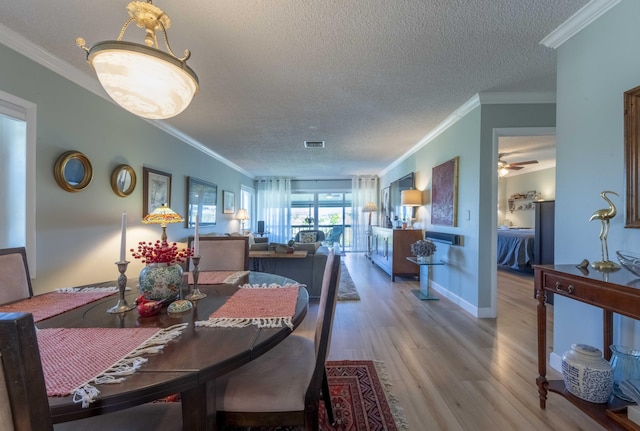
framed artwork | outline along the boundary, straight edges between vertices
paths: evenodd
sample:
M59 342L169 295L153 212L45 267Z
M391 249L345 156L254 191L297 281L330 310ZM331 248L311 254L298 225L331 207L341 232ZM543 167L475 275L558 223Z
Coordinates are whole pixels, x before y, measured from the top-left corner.
M145 167L143 167L143 218L157 208L165 204L170 207L171 205L171 181L172 175L164 172Z
M195 227L196 216L198 216L198 222L199 226L211 226L216 225L217 217L217 185L200 180L193 177L187 177L187 193L186 228Z
M624 159L625 167L626 207L625 228L640 228L640 139L638 135L640 131L640 86L624 92Z
M380 214L381 219L379 225L383 227L388 227L388 223L390 219L390 188L386 187L381 190L381 194L380 203L381 203Z
M234 214L235 212L235 200L234 193L229 191L223 191L223 213L226 214Z
M431 219L431 224L449 226L457 226L457 210L458 178L458 162L459 156L432 168L432 181L431 200L432 204Z

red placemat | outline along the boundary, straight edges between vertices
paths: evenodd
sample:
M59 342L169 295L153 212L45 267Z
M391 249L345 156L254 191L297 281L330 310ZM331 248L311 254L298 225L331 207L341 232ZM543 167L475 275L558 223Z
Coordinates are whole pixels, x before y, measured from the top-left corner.
M245 285L231 296L222 306L211 315L207 321L197 321L195 326L224 327L244 327L252 324L262 328L287 326L293 330L292 318L294 314L300 285L290 285L280 286L276 285L266 286L255 286Z
M35 322L41 321L98 300L118 292L117 288L97 288L87 291L61 290L35 296L12 303L0 306L0 312L27 312L32 314Z
M61 328L41 329L37 331L38 342L48 396L65 396L73 394L75 402L82 402L84 408L98 396L99 390L92 384L119 383L128 375L132 374L148 360L143 355L159 352L168 341L180 335L188 324L180 324L166 329L150 328Z

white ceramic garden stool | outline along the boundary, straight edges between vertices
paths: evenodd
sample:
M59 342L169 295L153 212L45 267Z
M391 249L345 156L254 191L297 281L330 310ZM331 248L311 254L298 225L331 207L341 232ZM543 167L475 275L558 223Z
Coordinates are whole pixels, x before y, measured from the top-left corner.
M562 373L566 389L574 395L586 401L597 403L606 403L609 399L613 391L613 370L611 364L603 358L601 351L595 347L583 344L572 344L571 350L564 353L562 357Z

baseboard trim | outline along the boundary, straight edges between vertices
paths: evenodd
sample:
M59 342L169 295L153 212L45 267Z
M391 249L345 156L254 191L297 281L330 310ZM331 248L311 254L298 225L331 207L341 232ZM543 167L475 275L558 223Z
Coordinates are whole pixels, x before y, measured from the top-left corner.
M479 308L453 293L441 285L431 280L430 288L434 290L454 303L468 313L477 318L494 318L496 313L490 308Z

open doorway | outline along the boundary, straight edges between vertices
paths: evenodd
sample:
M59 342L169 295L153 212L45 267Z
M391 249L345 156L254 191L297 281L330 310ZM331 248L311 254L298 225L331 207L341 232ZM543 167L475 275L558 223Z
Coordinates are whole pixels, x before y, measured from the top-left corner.
M494 174L495 218L493 239L496 252L492 254L492 262L494 269L492 280L492 306L496 311L497 297L497 270L513 271L533 275L532 265L538 263L536 255L542 256L539 246L543 223L539 219L540 208L550 206L555 200L555 128L510 128L494 130L494 155L495 165ZM545 246L549 247L548 240Z

